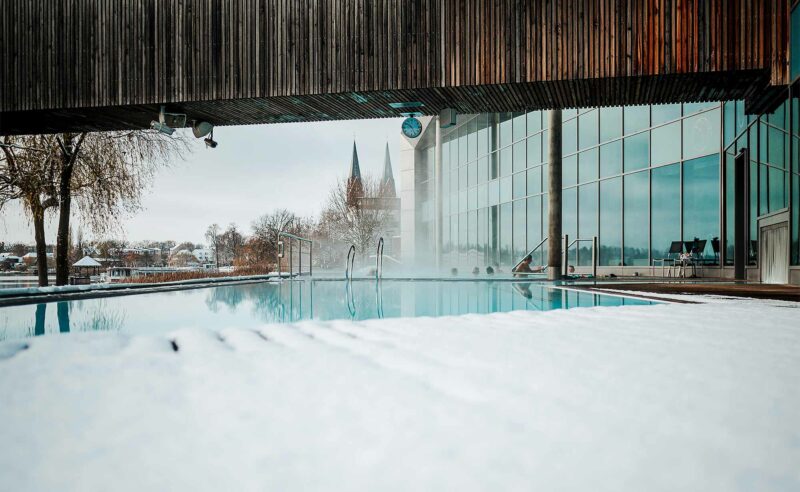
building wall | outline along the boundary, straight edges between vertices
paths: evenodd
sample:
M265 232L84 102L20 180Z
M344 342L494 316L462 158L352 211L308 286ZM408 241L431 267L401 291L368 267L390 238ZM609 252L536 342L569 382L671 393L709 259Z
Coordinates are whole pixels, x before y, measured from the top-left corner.
M598 235L600 273L645 273L667 254L671 241L706 240L703 256L711 261L705 275L733 276L733 206L732 161L738 149L749 144L751 150L749 214L751 246L749 278L758 279L757 230L759 216L785 213L790 217L791 265L800 266L798 209L800 182L800 118L799 91L789 92L774 112L757 117L745 116L743 102L638 106L563 111L563 232L573 238L589 239ZM545 238L547 227L547 112L459 115L458 126L442 131L442 267L466 267L494 265L507 269ZM580 269L591 264L590 242L571 247L568 262ZM428 157L436 153L418 149L416 167L420 175L427 175ZM541 247L534 256L534 264L546 263L546 251ZM418 191L415 196L417 207L433 198ZM796 280L800 273L792 272L789 277ZM435 243L424 246L435 251Z

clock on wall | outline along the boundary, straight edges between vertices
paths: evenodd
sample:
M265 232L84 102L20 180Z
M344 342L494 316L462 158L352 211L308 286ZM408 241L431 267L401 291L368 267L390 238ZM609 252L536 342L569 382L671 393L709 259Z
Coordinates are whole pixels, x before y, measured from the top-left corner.
M411 138L415 138L419 137L422 131L422 126L420 121L414 117L408 117L403 121L402 126L402 132L406 137Z

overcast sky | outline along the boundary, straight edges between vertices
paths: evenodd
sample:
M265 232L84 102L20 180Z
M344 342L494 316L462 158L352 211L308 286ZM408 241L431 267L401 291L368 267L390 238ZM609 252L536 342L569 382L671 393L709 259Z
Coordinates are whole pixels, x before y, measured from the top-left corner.
M215 128L214 137L220 143L216 149L206 149L199 139L186 160L161 170L143 199L144 210L126 220L122 226L127 240L166 240L203 242L206 228L215 222L226 228L231 221L249 233L251 221L258 216L278 208L285 208L302 215L317 215L326 199L329 190L336 180L347 176L354 136L358 149L362 174L380 176L383 170L384 146L388 141L395 179L399 183L397 163L401 119L382 119L311 123L301 123ZM0 211L0 241L33 243L33 230L18 205ZM50 222L47 233L48 243L55 243L55 224Z

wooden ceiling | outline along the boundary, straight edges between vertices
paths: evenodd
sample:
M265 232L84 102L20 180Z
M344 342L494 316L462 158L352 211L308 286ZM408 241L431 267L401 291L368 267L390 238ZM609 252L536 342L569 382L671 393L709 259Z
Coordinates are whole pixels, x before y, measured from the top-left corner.
M390 108L390 103L421 102L420 112L432 115L449 106L462 113L734 99L754 100L788 83L788 3L783 0L570 0L559 1L461 0L50 0L44 9L40 0L3 0L0 10L0 134L141 128L157 117L160 106L220 125L390 117L410 110Z

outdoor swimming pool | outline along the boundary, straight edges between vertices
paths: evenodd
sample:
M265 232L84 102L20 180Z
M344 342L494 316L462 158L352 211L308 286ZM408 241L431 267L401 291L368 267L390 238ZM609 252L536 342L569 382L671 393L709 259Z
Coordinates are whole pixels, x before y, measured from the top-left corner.
M650 301L562 289L543 282L507 281L417 281L406 280L357 281L306 280L265 282L123 296L25 305L0 308L0 340L21 338L63 332L114 331L142 334L163 333L182 328L222 329L231 327L254 328L265 323L280 323L314 319L321 320L435 316L503 312L518 310L546 310L580 307L634 305L648 305Z

